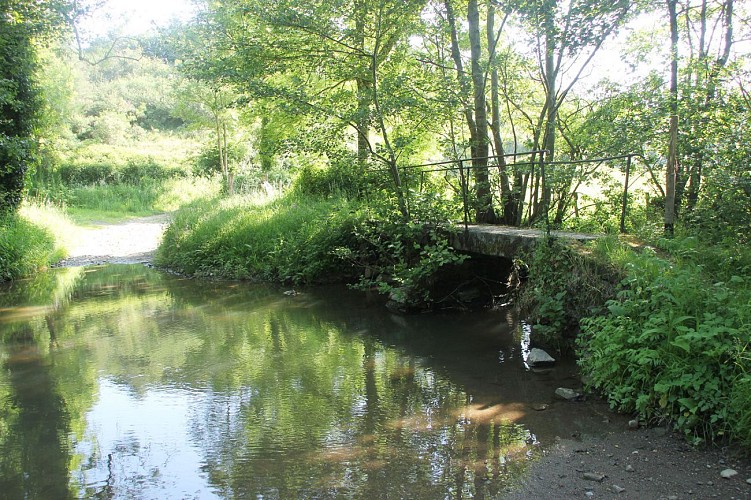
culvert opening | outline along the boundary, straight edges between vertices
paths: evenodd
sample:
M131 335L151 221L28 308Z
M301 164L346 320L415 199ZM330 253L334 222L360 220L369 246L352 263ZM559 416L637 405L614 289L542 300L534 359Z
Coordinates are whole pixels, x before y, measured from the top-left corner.
M509 292L519 284L518 270L512 259L504 257L482 255L468 252L463 252L470 257L461 264L448 265L441 268L430 280L427 287L433 300L434 309L471 309L484 308L502 305L509 302Z

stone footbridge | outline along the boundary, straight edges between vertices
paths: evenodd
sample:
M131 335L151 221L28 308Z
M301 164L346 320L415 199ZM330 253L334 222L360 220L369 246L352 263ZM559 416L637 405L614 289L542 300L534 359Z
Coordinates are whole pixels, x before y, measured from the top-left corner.
M473 224L467 226L465 230L461 229L451 237L451 244L457 250L478 254L512 259L519 255L520 251L532 247L541 240L545 238L546 233L542 230L493 225L481 225ZM551 231L550 236L556 238L584 242L598 239L603 235L578 233L565 231Z

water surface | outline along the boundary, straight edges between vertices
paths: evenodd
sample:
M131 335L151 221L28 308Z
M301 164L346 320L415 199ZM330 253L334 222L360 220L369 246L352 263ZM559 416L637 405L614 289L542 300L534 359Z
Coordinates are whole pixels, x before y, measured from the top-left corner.
M316 288L290 296L273 286L186 280L137 265L62 269L0 288L0 489L7 498L305 498L316 497L429 498L487 497L501 494L520 476L541 448L558 437L595 429L602 418L595 406L553 401L555 387L575 384L573 364L561 363L549 373L535 373L525 368L523 330L511 312L489 311L471 314L398 316L387 312L380 298L337 287ZM546 412L533 409L548 403Z

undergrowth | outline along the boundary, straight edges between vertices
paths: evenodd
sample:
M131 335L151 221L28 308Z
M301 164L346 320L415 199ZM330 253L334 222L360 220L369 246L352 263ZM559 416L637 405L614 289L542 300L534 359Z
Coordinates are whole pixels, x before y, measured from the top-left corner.
M609 301L604 314L583 319L581 335L578 340L581 369L593 387L603 392L613 408L637 415L645 422L669 422L695 442L713 441L719 438L731 438L751 445L751 357L747 351L751 338L751 279L748 272L751 254L748 250L723 248L704 244L694 238L659 241L657 248L623 254L620 263L626 274L614 299Z
M579 320L598 311L604 302L614 295L614 288L620 278L617 267L612 262L609 253L618 245L616 237L609 237L587 246L551 239L540 242L530 254L517 262L528 269L528 280L519 298L519 306L533 326L531 339L533 343L561 351L569 348L578 330Z
M200 200L184 207L177 212L165 236L157 255L157 264L188 274L237 279L249 279L295 283L325 281L339 279L350 272L343 263L331 250L338 247L351 245L353 225L358 218L358 207L342 199L329 200L299 197L286 197L269 203L246 197L235 197L227 199Z
M0 281L11 280L28 276L48 267L65 256L67 252L66 247L75 231L74 227L58 208L50 205L31 205L25 204L19 213L10 213L0 216Z

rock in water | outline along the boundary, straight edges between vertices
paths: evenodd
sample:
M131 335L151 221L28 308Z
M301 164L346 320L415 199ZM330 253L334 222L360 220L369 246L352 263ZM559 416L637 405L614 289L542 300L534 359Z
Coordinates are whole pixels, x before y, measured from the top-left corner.
M536 366L553 364L556 360L552 357L545 351L541 349L537 348L531 349L527 358L527 364L532 367Z
M555 394L558 397L565 400L572 401L578 399L581 395L572 389L560 387L556 389Z

